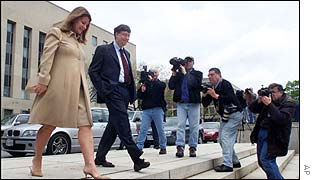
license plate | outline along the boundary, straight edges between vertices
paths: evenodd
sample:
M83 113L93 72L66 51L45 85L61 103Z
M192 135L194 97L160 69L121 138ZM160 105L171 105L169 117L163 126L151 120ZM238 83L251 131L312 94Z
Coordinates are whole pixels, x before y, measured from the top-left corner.
M14 144L13 140L11 139L7 139L6 142L6 146L13 146Z
M153 136L152 135L148 135L147 138L147 140L153 140Z

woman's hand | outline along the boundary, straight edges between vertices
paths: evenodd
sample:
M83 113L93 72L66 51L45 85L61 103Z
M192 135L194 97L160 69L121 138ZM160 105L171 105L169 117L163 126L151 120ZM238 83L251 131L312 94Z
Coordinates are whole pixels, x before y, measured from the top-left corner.
M38 84L34 86L34 90L36 94L40 96L40 95L44 94L47 90L47 86L39 83Z

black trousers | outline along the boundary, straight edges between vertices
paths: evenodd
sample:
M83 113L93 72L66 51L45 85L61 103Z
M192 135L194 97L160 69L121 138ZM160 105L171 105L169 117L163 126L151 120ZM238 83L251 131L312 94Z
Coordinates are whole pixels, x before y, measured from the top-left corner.
M106 97L106 104L109 111L109 120L100 142L96 155L96 159L101 162L105 161L108 152L115 141L117 134L122 142L126 147L128 153L135 164L137 164L140 156L144 153L138 148L133 140L129 122L127 110L129 101L129 96L128 87L121 85L117 85L111 94Z

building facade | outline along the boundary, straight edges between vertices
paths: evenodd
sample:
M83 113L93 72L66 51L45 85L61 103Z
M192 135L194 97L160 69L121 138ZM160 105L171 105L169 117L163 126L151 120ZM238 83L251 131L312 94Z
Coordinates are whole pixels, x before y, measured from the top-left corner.
M35 96L34 94L29 95L25 91L25 86L29 78L37 74L46 34L52 26L60 25L69 13L69 11L47 1L1 1L1 120L4 116L16 113L30 112L33 100ZM101 28L93 24L93 16L92 18L92 23L87 34L88 41L84 48L87 57L86 66L86 73L92 58L95 50L98 45L110 43L114 40L114 35L108 31ZM128 43L125 48L130 52L133 70L134 70L133 74L136 74L136 44ZM95 106L97 104L93 103L91 104Z

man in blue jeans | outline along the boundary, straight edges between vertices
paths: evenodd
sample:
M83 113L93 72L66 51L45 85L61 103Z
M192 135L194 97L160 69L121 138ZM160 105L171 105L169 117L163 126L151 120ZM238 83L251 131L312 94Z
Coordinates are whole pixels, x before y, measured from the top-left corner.
M200 94L202 79L202 72L198 71L193 68L194 62L194 58L189 56L183 60L184 66L181 64L176 68L172 67L172 75L169 81L169 88L174 91L173 97L173 101L177 103L178 128L176 132L176 144L177 148L176 157L180 158L184 156L185 140L185 133L187 118L188 120L190 133L189 136L189 157L196 157L196 153L198 141L199 130L200 112L200 108L201 98Z
M285 156L288 151L292 122L291 121L295 111L295 104L290 97L286 95L282 86L282 85L275 83L271 83L268 88L262 89L258 91L259 98L253 102L249 107L251 111L255 113L259 113L255 126L250 136L251 143L257 143L257 151L258 163L263 170L266 174L268 179L283 179L283 178L276 162L276 158L279 156Z
M143 111L141 124L140 131L138 138L137 143L138 148L142 150L143 149L148 129L151 125L151 121L153 120L158 133L159 139L160 150L159 154L166 154L166 134L165 136L163 121L164 117L164 113L163 109L166 105L166 102L164 98L164 92L166 87L165 83L160 81L158 78L159 73L157 69L153 69L153 78L148 74L148 81L142 84L138 90L137 95L139 99L142 99L142 103L141 106Z
M207 93L203 93L202 103L205 108L213 101L216 108L221 117L221 121L219 131L219 138L218 140L222 149L223 159L223 164L217 167L215 167L215 171L220 172L232 172L233 168L237 168L242 167L235 152L234 147L235 142L237 134L237 130L242 120L243 115L242 112L242 108L232 86L230 82L222 78L220 70L217 68L210 68L208 75L209 80L213 87L208 89Z

